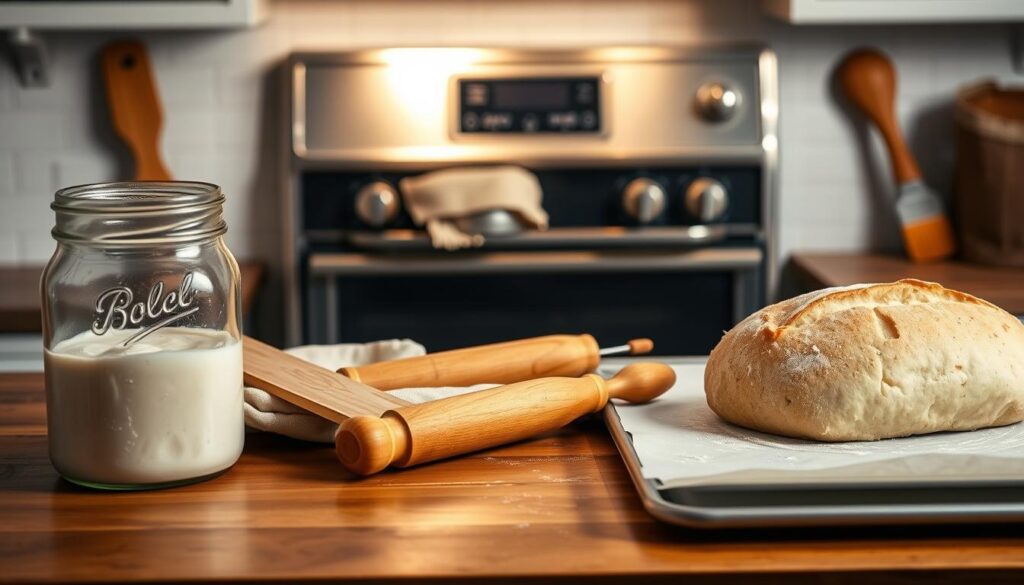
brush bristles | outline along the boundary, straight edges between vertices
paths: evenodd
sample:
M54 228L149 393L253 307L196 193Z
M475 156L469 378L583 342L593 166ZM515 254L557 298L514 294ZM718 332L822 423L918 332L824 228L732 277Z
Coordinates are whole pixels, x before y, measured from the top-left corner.
M952 255L955 250L955 242L950 223L944 215L935 215L903 226L903 236L907 252L912 261L920 263L942 260Z

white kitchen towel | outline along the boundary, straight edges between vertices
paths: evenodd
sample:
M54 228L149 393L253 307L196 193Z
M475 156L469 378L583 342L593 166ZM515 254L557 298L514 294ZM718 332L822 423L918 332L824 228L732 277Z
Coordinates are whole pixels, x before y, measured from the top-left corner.
M450 168L402 179L399 184L405 206L417 225L425 225L434 247L450 250L481 246L485 240L481 235L463 233L453 221L479 213L499 209L511 212L531 227L542 230L547 228L548 217L541 204L542 192L538 178L531 172L519 166L505 165L490 167Z
M246 387L244 391L244 412L246 425L252 429L270 432L302 440L333 443L338 425L278 398L261 389ZM425 347L409 339L400 340L394 339L362 344L312 345L292 348L284 351L307 361L332 370L347 366L357 366L375 362L425 355ZM412 388L392 391L396 396L414 403L425 402L439 398L486 388L494 385L483 384L466 388Z

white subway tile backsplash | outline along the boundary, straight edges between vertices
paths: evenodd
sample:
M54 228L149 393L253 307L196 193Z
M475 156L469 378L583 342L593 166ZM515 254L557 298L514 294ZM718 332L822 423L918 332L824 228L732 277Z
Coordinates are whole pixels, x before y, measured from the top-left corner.
M116 163L113 159L100 153L66 155L62 156L55 162L54 169L55 184L60 188L90 183L114 181L118 179L118 171Z
M15 86L17 82L17 77L15 71L8 66L6 69L0 69L0 115L5 115L7 111L14 107L14 99L13 94Z
M267 76L271 74L273 66L269 63L263 66L256 66L248 68L218 68L215 82L217 99L221 106L231 108L241 108L247 111L256 112L265 99L264 92L268 85Z
M21 260L18 251L17 235L13 232L0 233L0 265L7 265L18 264ZM3 202L0 202L0 206L2 206Z
M52 195L58 184L56 173L56 161L54 155L45 152L31 151L15 151L12 158L14 167L13 172L13 181L14 195L28 199Z
M75 59L69 64L58 59L51 63L50 76L50 84L46 87L24 87L19 83L14 87L13 92L15 107L20 110L48 112L70 108L79 109L84 109L85 105L82 101L83 96L80 88L88 87L87 77L100 74L92 68L84 65L79 65L79 60Z
M163 104L170 107L211 108L217 102L218 80L218 70L211 67L192 65L166 67L155 73L159 96Z
M45 264L51 257L55 249L55 243L50 234L52 223L41 229L35 229L19 231L17 235L17 247L20 263L31 264Z
M36 232L48 235L53 223L53 216L49 206L53 196L52 192L48 194L41 194L37 197L31 198L11 198L0 201L0 233L32 233Z
M786 232L786 239L781 243L789 249L810 249L822 251L832 251L854 249L860 248L870 238L870 226L862 222L853 222L846 221L839 223L807 222L792 226Z
M380 39L386 39L384 45L426 45L449 44L468 35L480 35L485 29L478 26L481 7L478 3L461 0L433 0L429 2L397 1L353 0L349 13L341 13L338 17L347 18L354 43L358 45L366 45L368 41L378 44ZM313 30L323 31L323 27L314 26ZM334 41L345 43L343 38Z
M289 48L287 44L289 29L277 20L276 11L273 20L265 25L250 30L220 31L194 31L173 35L160 35L155 44L159 46L167 67L182 67L186 68L200 66L228 69L246 69L262 65L271 59L286 52ZM292 2L282 3L275 8L287 8Z
M237 151L250 158L256 157L259 147L259 138L263 129L260 127L261 119L258 111L254 108L232 107L223 109L217 119L217 124L214 130L214 144L219 147L226 147Z
M216 158L217 152L211 145L206 147L194 149L187 151L176 149L165 151L164 157L165 163L172 176L180 180L202 181L216 183L220 180L221 170Z
M99 124L103 124L106 128L110 128L109 118L104 110L102 120L97 119L95 112L89 113L77 113L70 115L65 112L51 114L60 120L60 142L63 149L78 151L91 150L99 150L104 147L98 143L97 133ZM113 132L112 127L109 132Z
M178 149L189 150L205 147L210 148L216 141L216 130L220 113L214 109L205 109L179 105L165 106L163 130L161 145L165 152Z
M14 170L15 169L13 152L0 150L0 201L6 198L14 196L16 192Z
M21 151L30 151L41 150L53 152L60 148L61 144L60 118L58 112L48 111L26 111L6 112L0 116L0 147L13 149ZM11 73L4 71L5 76Z
M965 31L958 35L950 32L935 39L932 47L933 53L930 63L933 73L932 90L951 95L964 84L984 78L993 77L1009 79L1020 85L1024 79L1019 73L1013 71L1010 44L1010 28L998 28L993 30Z

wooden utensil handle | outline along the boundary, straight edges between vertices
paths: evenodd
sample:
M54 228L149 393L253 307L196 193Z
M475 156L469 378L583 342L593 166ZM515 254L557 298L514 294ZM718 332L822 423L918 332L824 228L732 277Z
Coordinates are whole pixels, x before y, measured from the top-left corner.
M139 41L119 41L106 46L102 52L101 63L105 84L107 101L115 131L131 150L136 166L135 180L153 180L166 181L172 178L160 156L159 141L162 124L162 113L153 73L145 46Z
M545 378L507 385L388 411L380 417L358 416L343 422L336 437L336 452L345 467L361 475L373 474L390 466L405 467L449 457L524 439L559 428L586 414L600 410L612 396L634 402L646 402L668 390L675 383L675 373L668 365L654 363L629 365L608 382L593 373L577 378Z
M578 378L544 378L466 394L388 411L382 417L358 416L343 422L336 438L337 455L348 470L364 475L376 473L390 466L405 467L524 439L561 427L586 414L599 410L608 399L604 380L593 374Z
M887 56L878 50L870 49L860 49L852 52L844 58L837 71L841 87L849 100L855 105L878 127L889 152L895 177L900 184L921 179L921 172L901 133L895 113L895 102L897 82L894 66Z
M507 384L542 377L556 376L577 377L593 371L600 361L598 344L592 335L553 335L440 352L417 357L382 362L365 366L341 368L337 371L352 379L382 390L424 386L468 386L479 383Z

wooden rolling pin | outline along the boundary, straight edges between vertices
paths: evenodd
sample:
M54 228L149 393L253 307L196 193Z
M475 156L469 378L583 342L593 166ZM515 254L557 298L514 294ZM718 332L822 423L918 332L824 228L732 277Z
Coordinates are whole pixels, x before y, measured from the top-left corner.
M507 384L551 376L578 377L593 371L603 355L635 355L649 353L654 347L650 339L636 339L623 346L601 349L592 335L579 335L553 335L459 349L356 367L346 367L336 370L351 379L381 390L389 390L412 387L465 386L483 383Z
M343 465L352 472L362 475L377 473L390 466L407 467L524 439L559 428L584 415L598 411L613 397L636 403L648 402L666 391L675 383L676 376L671 367L660 363L638 363L629 365L608 381L592 373L580 378L545 378L512 384L420 404L395 408L380 416L366 415L355 416L342 423L336 436L336 452Z

